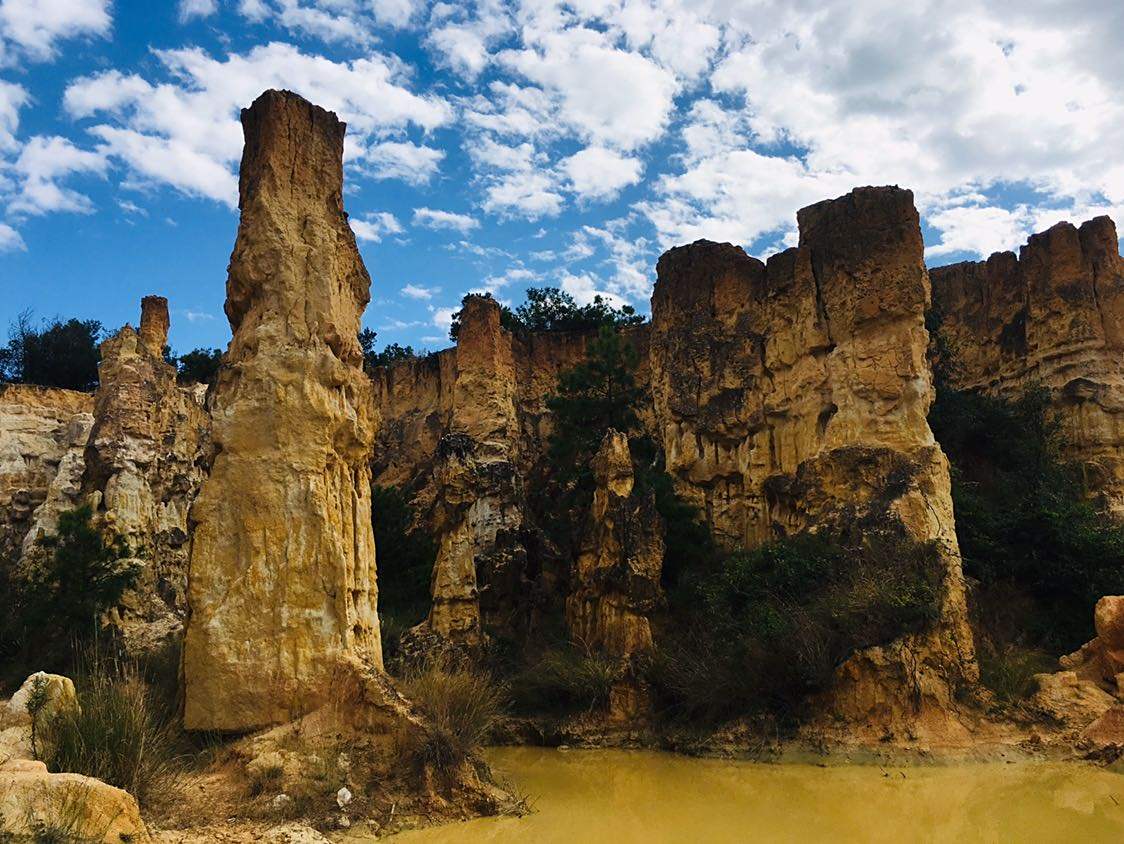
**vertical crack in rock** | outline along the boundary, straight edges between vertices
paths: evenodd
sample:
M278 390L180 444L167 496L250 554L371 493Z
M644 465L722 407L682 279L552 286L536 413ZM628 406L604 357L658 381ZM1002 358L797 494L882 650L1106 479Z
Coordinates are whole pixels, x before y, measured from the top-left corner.
M226 312L234 334L213 393L215 459L193 508L188 620L184 654L185 722L189 729L243 731L287 721L325 702L330 671L342 658L356 657L379 669L383 666L376 610L375 547L370 518L370 460L374 426L369 380L361 370L357 334L371 286L342 206L342 160L345 126L336 116L289 92L268 91L241 113L246 140L240 174L240 223L228 273Z

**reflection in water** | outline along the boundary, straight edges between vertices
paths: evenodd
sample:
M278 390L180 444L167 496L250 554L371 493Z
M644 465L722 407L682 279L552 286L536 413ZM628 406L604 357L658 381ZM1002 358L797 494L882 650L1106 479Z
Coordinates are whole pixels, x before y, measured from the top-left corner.
M668 754L622 751L563 751L535 748L501 748L487 754L495 769L533 797L536 812L524 818L485 819L394 836L394 844L460 842L608 842L612 844L701 841L966 842L1064 842L1124 841L1124 777L1085 765L1034 763L912 767L777 765L694 759Z

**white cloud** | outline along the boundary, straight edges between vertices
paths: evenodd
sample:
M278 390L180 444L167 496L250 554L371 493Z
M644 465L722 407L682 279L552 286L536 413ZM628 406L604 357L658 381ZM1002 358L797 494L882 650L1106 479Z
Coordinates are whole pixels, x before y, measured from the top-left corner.
M9 225L0 222L0 252L11 251L26 251L26 245L19 232Z
M215 321L216 317L211 313L187 309L180 312L190 323Z
M61 211L91 213L94 206L85 195L61 185L60 180L73 175L88 173L103 174L108 166L104 154L80 149L68 140L57 136L49 137L35 136L27 142L13 165L19 184L18 191L8 205L8 213L15 216L38 215Z
M10 51L21 53L31 59L41 61L52 59L57 55L57 41L83 36L103 36L108 34L111 26L110 0L0 0L0 65L4 64L5 54Z
M571 189L581 197L592 199L609 199L617 195L624 187L640 182L643 166L637 158L627 157L602 147L588 147L562 161L559 165L568 177Z
M441 288L437 287L427 287L411 284L406 284L400 291L400 295L409 298L417 300L426 301L432 299L434 295L440 292Z
M196 18L202 18L207 17L216 13L218 9L217 0L180 0L179 7L179 17L182 22L186 22Z
M605 302L615 307L620 307L627 304L626 300L606 290L598 289L598 281L588 274L580 274L562 273L559 284L560 289L572 296L579 306L592 303L596 297L600 296Z
M20 111L29 101L30 97L26 89L19 85L0 80L0 152L18 148L15 137L20 121Z
M380 242L385 236L402 233L403 229L396 217L391 212L373 212L365 215L361 218L352 217L349 223L358 240L373 242Z
M478 228L480 224L478 220L468 215L422 207L414 209L413 216L413 223L426 228L455 230L465 234L473 229Z
M434 326L443 330L446 336L451 325L453 315L461 309L458 307L449 307L445 308L436 308L432 310L431 321Z
M930 214L927 219L930 225L941 231L941 241L926 248L926 258L931 260L958 253L980 256L987 256L995 252L1016 249L1033 231L1034 219L1024 204L1010 210L994 206L961 206L946 208Z
M112 121L94 126L91 131L104 142L107 151L127 165L134 180L167 184L186 193L223 201L232 206L236 201L235 167L242 149L242 134L237 113L267 88L288 88L333 111L347 121L352 138L368 153L367 141L406 131L412 125L428 131L449 121L452 112L446 101L431 95L418 95L407 89L396 61L374 54L349 62L334 62L324 57L304 53L292 45L271 43L219 60L196 48L155 52L171 81L160 83L111 71L80 79L68 86L64 98L65 109L75 118L99 117ZM421 146L409 151L405 145L396 151L398 164L411 154L421 159L434 157ZM375 161L389 167L394 155L384 149Z
M436 173L445 153L441 150L409 142L385 141L353 154L352 159L360 162L360 167L363 173L377 179L399 179L410 184L418 185L428 183Z

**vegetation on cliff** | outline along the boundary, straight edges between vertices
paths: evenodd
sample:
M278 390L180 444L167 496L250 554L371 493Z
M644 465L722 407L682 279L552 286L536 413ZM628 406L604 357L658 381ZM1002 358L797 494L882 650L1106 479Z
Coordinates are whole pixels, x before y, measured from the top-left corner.
M372 518L376 544L379 579L379 594L378 603L384 654L388 658L395 656L400 634L423 620L428 613L430 600L430 582L438 548L425 530L414 530L414 513L407 496L397 487L382 487L372 486Z
M592 302L580 306L567 292L553 287L527 288L525 302L514 310L501 304L501 326L510 331L529 332L567 331L598 329L605 326L616 328L643 323L644 317L636 313L634 307L627 305L615 306L600 296L595 296ZM449 336L455 342L459 336L461 311L453 313ZM491 293L471 294L491 298Z
M5 666L8 681L26 677L32 652L37 667L64 667L73 654L74 645L89 641L96 633L100 615L118 603L125 591L134 584L140 570L124 542L118 538L107 540L91 523L92 512L89 505L60 514L57 534L42 539L40 553L31 554L22 564L0 564L0 594L5 595L5 612L0 615L0 660Z
M966 576L973 582L971 599L983 680L1004 697L1015 697L1029 689L1029 677L1056 656L1074 650L1093 636L1090 610L1101 596L1124 592L1124 529L1099 510L1096 501L1090 499L1080 470L1063 459L1064 436L1050 410L1048 392L1035 387L1013 402L974 392L957 391L942 385L929 419L936 436L951 461L957 535Z
M98 384L98 343L102 333L102 324L95 320L80 320L72 318L64 322L57 317L37 327L33 324L31 311L22 312L10 327L8 344L0 350L0 382L21 383L76 390L91 390Z

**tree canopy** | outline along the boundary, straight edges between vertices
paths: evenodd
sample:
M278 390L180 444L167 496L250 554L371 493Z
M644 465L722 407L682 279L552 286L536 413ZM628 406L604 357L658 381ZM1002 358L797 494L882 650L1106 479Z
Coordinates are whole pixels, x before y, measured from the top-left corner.
M569 293L555 287L544 287L526 289L526 301L514 310L501 304L501 325L511 331L564 331L583 330L607 326L619 327L644 323L644 317L636 313L631 305L616 307L600 296L595 296L592 302L580 306ZM459 335L461 311L457 311L453 316L450 328L450 339L456 341ZM486 293L478 294L491 299L491 294ZM462 308L468 297L462 298Z
M77 390L90 390L97 386L99 354L98 346L102 333L100 321L71 319L65 322L56 317L50 321L44 320L40 328L33 326L31 311L22 312L10 328L8 345L0 350L0 380L12 383L23 383Z

